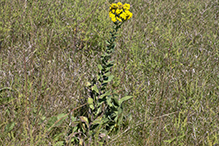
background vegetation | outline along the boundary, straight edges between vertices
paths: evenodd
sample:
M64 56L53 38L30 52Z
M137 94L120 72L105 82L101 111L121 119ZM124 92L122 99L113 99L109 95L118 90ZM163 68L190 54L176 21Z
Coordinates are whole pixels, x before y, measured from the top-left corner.
M219 142L219 33L219 4L217 0L128 0L120 2L132 4L130 10L134 17L124 24L118 33L116 51L113 57L116 63L112 71L115 77L110 86L118 91L122 95L133 95L133 99L128 101L124 106L126 115L132 114L128 127L122 128L118 134L112 135L107 145L195 145L213 145ZM97 66L101 53L106 46L105 42L109 37L112 24L108 16L108 4L106 0L13 0L0 0L0 8L0 107L0 145L54 145L58 145L57 141L64 139L69 129L69 125L73 124L68 116L61 122L53 123L62 117L85 102L87 95L85 87L86 81L91 80L98 70ZM74 110L72 114L81 114Z

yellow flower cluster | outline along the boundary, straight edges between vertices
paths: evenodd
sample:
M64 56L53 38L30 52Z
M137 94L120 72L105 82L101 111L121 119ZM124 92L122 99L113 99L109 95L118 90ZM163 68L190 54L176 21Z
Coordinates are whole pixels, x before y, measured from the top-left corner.
M116 3L112 3L110 7L109 16L113 22L119 21L122 22L128 20L132 17L133 14L129 11L130 7L130 4L125 3L124 5L120 2L119 1L116 5Z

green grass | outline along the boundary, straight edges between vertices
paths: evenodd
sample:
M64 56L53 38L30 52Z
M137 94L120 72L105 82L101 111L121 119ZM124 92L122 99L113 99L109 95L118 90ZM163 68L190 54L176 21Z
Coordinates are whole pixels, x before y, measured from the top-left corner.
M116 79L109 85L121 95L133 95L133 99L128 101L124 106L125 115L131 114L131 118L127 127L122 128L119 133L111 136L108 145L187 145L207 145L211 146L219 142L219 21L218 0L172 0L168 1L150 0L121 0L132 5L130 10L134 16L124 24L118 33L116 50L113 56L115 62L112 72ZM86 101L87 93L85 87L86 82L94 77L98 70L97 65L100 60L100 56L106 46L105 42L109 37L112 24L108 16L108 5L106 0L89 0L85 1L75 0L40 0L36 1L32 0L27 1L17 0L0 0L0 40L1 44L0 59L0 145L54 145L58 141L64 139L69 129L70 117L66 117L63 122L51 127L51 122L59 120L51 117L59 115L58 118L78 107ZM79 115L78 110L74 110L72 114Z

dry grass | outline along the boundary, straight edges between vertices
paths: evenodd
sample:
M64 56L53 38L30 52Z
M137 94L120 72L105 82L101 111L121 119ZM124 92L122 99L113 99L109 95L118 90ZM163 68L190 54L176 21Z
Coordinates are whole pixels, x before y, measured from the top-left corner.
M132 19L124 25L118 35L116 51L113 57L116 61L113 71L115 78L110 87L116 89L120 95L131 95L135 97L125 104L125 115L131 114L132 118L129 122L129 126L123 129L116 135L112 136L108 145L211 145L219 142L219 66L219 34L219 14L218 1L214 0L201 1L195 0L172 0L168 1L148 0L129 0L124 2L131 3L131 10L134 15ZM85 88L86 81L92 79L97 72L97 65L101 53L105 46L105 41L109 36L109 32L112 24L109 19L107 10L108 6L105 0L73 1L65 0L31 1L14 1L0 0L0 12L0 39L1 43L0 58L0 125L1 129L0 140L0 145L53 145L64 138L69 128L69 118L48 132L49 120L53 116L68 112L85 102L87 95ZM75 115L80 114L75 111Z

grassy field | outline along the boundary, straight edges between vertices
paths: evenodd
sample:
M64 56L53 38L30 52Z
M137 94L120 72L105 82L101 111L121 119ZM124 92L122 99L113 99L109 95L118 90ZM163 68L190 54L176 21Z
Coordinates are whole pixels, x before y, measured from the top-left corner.
M122 0L121 2L130 4L133 17L125 23L119 31L116 41L116 50L113 56L115 63L111 73L115 76L109 87L117 91L120 96L132 94L133 98L124 104L124 115L131 115L127 126L122 128L107 141L104 145L117 146L156 146L164 145L185 146L193 146L205 145L211 146L219 142L219 4L218 0ZM82 104L86 103L87 95L85 84L97 74L98 70L97 65L100 61L100 56L106 47L105 40L109 39L112 26L108 13L109 5L106 0L0 0L0 118L0 145L60 145L59 141L63 141L73 123L68 115L64 120L59 119L70 112L74 115L80 115L83 110Z

